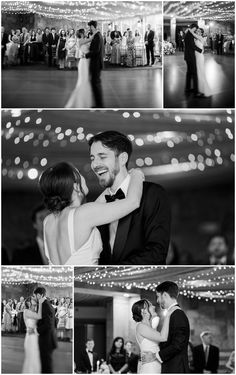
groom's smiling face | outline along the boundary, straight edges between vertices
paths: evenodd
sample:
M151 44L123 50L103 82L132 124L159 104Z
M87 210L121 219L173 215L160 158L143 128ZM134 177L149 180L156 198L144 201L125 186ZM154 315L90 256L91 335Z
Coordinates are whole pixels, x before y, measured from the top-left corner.
M121 166L120 163L120 159L116 152L106 147L100 142L94 142L91 146L90 153L91 163L91 167L98 179L100 184L103 188L110 187L113 185L117 175L119 174Z

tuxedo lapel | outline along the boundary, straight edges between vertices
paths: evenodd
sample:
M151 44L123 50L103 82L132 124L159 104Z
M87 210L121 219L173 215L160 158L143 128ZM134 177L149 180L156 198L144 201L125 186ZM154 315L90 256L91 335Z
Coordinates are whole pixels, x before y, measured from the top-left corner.
M125 217L119 220L118 226L115 239L113 250L113 254L112 259L113 257L113 264L115 260L116 262L120 259L120 255L122 254L127 239L131 221L132 217L132 214L130 214Z

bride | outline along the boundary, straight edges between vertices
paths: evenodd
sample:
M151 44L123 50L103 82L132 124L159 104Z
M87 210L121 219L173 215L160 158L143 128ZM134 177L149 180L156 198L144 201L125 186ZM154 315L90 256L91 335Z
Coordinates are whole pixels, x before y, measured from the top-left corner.
M206 78L205 65L204 49L205 41L204 36L203 38L204 31L202 28L198 28L195 32L189 29L189 30L193 35L195 39L195 45L203 50L200 54L198 51L195 51L196 63L197 68L198 86L198 91L202 93L207 97L211 96L211 91Z
M41 364L39 346L38 342L37 323L38 320L42 319L42 304L44 300L43 298L39 299L38 313L37 310L37 300L33 297L29 297L25 302L24 316L24 320L26 327L26 334L24 344L24 348L25 354L23 368L22 373L40 374L41 370Z
M99 257L102 250L102 240L97 226L108 224L121 218L127 215L139 207L142 194L144 176L142 172L134 169L130 173L131 179L126 199L113 201L107 204L104 191L95 202L87 203L83 204L84 199L88 193L88 189L84 178L74 166L66 162L62 162L44 171L41 176L39 181L40 189L44 197L45 204L52 213L45 218L44 225L44 242L45 252L50 264L59 265L91 265L98 264Z
M79 55L80 59L78 65L78 78L76 86L71 95L65 107L66 108L89 108L93 107L94 102L92 88L90 80L90 58L86 59L85 56L89 51L90 42L94 38L95 32L92 37L88 38L85 37L85 29L78 29L78 45Z
M161 363L157 361L156 354L159 350L159 343L167 341L169 325L169 317L166 317L161 332L155 331L159 323L159 318L155 312L155 308L150 301L146 299L142 299L137 302L133 304L132 309L133 318L136 323L137 321L136 330L136 339L140 348L142 361L141 366L138 372L145 374L154 374L161 373ZM144 357L147 359L143 362Z

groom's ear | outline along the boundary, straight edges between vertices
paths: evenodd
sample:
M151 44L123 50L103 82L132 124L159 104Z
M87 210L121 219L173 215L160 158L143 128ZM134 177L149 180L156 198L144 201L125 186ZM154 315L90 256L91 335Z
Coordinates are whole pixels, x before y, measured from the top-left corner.
M119 156L120 162L122 166L126 166L126 165L128 161L128 154L126 152L122 152Z

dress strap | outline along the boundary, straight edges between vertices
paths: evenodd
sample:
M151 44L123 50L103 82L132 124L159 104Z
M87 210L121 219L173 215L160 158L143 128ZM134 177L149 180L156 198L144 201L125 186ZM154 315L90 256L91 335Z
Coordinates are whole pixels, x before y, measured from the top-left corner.
M69 241L71 253L72 254L76 253L75 252L74 241L75 240L74 235L74 217L75 209L77 208L74 208L69 211L68 220L68 231Z

